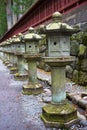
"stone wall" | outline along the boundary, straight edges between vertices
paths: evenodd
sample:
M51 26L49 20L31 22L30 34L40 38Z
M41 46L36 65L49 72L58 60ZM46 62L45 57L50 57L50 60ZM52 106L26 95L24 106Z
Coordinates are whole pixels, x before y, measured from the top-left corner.
M77 35L73 35L71 38L71 55L76 57L76 59L71 65L66 67L66 76L74 81L74 82L79 84L85 86L87 85L87 32L84 33L82 32L78 33Z
M83 5L78 8L75 9L70 12L67 13L63 15L63 20L66 24L67 23L71 25L76 25L77 24L82 28L80 29L87 30L87 4L85 5Z

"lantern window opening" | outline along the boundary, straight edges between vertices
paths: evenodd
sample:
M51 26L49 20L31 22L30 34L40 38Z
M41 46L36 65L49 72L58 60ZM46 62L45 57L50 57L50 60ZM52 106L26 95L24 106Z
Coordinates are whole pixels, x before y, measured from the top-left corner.
M31 48L31 45L29 45L29 48Z
M57 44L57 42L54 42L53 45L56 46Z

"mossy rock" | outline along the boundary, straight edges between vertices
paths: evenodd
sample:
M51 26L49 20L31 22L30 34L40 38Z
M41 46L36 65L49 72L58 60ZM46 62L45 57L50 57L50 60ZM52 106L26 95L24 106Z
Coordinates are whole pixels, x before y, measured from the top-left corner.
M17 73L13 76L16 77L21 76L19 75L21 74Z
M77 119L77 112L75 108L73 107L75 106L73 106L67 102L66 103L61 105L62 104L49 104L43 107L42 109L42 113L41 118L44 122L46 125L47 126L56 127L59 128L57 127L61 128L59 127L65 127L67 123L69 126L69 123L73 122L73 120Z
M87 34L84 34L82 41L82 45L83 43L86 47L87 45Z
M73 76L72 81L76 83L78 83L78 70L74 70L73 72Z
M72 79L73 70L71 66L67 65L65 70L66 72L66 77Z
M72 35L70 39L71 41L75 40L79 43L82 43L82 39L84 34L83 32L78 32L80 33L74 34Z
M71 41L70 50L70 55L75 56L77 56L79 51L79 44L76 40L72 40L74 41Z
M79 54L77 55L82 56L84 56L86 52L86 48L87 50L86 46L85 46L82 44L80 44L79 49Z
M37 67L46 71L47 72L51 71L51 70L50 66L49 66L42 61L37 63Z
M78 77L78 83L81 85L86 86L87 84L87 72L84 72L80 71L78 75L79 79Z
M11 72L12 71L18 70L18 68L14 67L10 68Z
M81 61L80 69L81 68L80 70L86 72L87 72L87 58L82 60Z
M84 34L84 32L80 31L82 32L77 33L76 38L76 39L78 43L82 43L82 39Z

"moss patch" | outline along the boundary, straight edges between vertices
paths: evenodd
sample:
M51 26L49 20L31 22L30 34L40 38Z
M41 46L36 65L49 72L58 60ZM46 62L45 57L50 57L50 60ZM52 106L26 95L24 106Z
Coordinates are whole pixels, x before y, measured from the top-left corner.
M82 43L87 46L87 34L84 34L83 38Z
M86 46L85 46L81 44L79 47L79 56L82 55L84 55L86 50Z
M85 72L79 71L79 77L78 75L79 79L79 84L85 86L87 85L87 72Z
M13 67L9 69L11 70L9 71L15 71L19 69L15 67Z
M16 77L20 76L20 73L17 73L13 76Z
M42 93L43 92L43 88L42 85L37 83L37 84L32 83L28 85L25 85L24 84L23 89L22 93L28 95L32 95L32 94L36 95ZM38 86L38 87L37 88L37 86Z
M28 91L22 90L22 94L25 95L37 95L43 92L43 90L39 91Z
M50 125L54 124L53 125L63 126L67 123L70 122L74 122L72 121L77 119L77 112L75 108L73 107L75 106L73 106L67 102L68 103L64 104L60 105L61 104L57 105L49 104L43 107L42 109L42 113L41 117L44 122L47 123L48 121L49 125Z
M43 107L43 108L47 113L56 114L61 114L59 115L67 114L68 112L68 114L72 112L74 110L75 110L74 106L73 106L67 102L67 103L61 105L61 104L56 105L52 104L50 104L46 106Z
M28 79L28 75L23 75L19 73L16 73L14 76L15 80L18 80L23 81Z

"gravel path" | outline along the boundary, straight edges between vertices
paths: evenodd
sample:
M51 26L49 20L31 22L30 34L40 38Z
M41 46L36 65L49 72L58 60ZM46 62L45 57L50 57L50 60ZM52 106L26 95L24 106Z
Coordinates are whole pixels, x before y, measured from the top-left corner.
M17 81L15 81L13 77L14 76L10 74L8 69L2 64L2 61L0 61L0 130L60 130L62 129L54 128L46 128L40 118L40 116L42 112L42 106L46 104L42 102L42 94L36 96L30 95L32 96L22 95L21 93L23 84L27 82ZM73 83L67 83L66 87L67 91L75 91L75 86ZM77 125L78 126L74 125L68 130L84 130L86 129L81 128L79 124ZM48 74L48 78L44 75L41 74L41 71L40 73L40 78L41 76L41 75L49 80L50 78L50 74ZM86 128L87 124L87 122L85 123L83 122L81 123L86 124L84 128ZM79 92L80 89L76 89Z
M0 130L46 130L46 129L42 121L41 121L39 116L40 116L42 109L41 109L43 104L40 97L38 96L29 96L23 95L21 94L22 86L24 82L14 81L13 75L9 74L9 70L3 65L1 61L0 62Z

